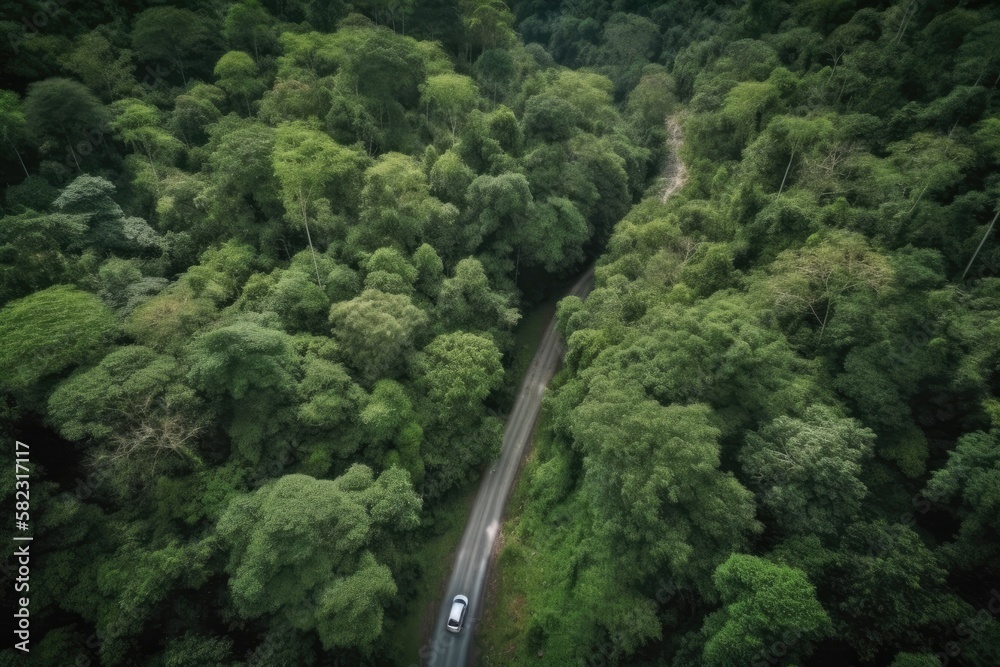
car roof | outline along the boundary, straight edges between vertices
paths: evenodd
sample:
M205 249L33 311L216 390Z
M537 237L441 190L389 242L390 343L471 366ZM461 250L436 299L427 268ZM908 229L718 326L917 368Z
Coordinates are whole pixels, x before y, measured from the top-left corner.
M461 614L462 610L467 604L467 599L463 596L456 596L452 604L449 616L449 620L457 619L457 617Z

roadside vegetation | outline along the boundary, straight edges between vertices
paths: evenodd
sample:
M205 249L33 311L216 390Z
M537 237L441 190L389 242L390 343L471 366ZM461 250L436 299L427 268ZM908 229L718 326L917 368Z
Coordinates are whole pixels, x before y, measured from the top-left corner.
M434 3L264 0L68 4L20 0L4 4L0 45L0 405L5 439L53 443L32 449L32 664L182 667L381 665L414 661L415 609L431 598L459 524L461 497L500 449L504 416L541 320L523 316L599 255L593 293L559 302L556 319L569 351L546 400L539 441L511 503L483 664L754 665L995 666L1000 655L1000 401L1000 249L993 226L1000 203L1000 12L994 3L901 0L715 1L442 0ZM5 507L14 506L13 478L0 480ZM664 199L664 174L685 177Z
M81 657L101 665L305 665L390 663L418 647L422 612L447 567L463 496L500 449L503 418L518 384L541 319L514 333L524 311L550 298L550 285L578 273L654 176L662 149L644 133L644 118L619 104L609 78L557 65L544 49L520 41L510 9L500 1L474 0L431 5L239 1L147 5L7 3L0 26L5 87L0 93L3 186L0 239L0 376L6 436L59 442L57 450L38 452L31 491L35 533L32 555L32 665L64 665ZM13 480L6 476L2 494L13 502Z
M1000 203L997 96L1000 15L990 3L662 3L618 13L595 3L547 5L515 2L521 34L546 46L558 62L606 74L636 104L649 72L643 62L663 63L681 106L687 183L664 202L655 188L618 223L596 271L596 288L585 302L570 297L559 303L559 327L569 342L565 365L547 399L540 443L519 483L499 560L497 606L484 633L485 664L814 665L992 665L1000 655L998 528L994 489L1000 464L998 247L991 227Z

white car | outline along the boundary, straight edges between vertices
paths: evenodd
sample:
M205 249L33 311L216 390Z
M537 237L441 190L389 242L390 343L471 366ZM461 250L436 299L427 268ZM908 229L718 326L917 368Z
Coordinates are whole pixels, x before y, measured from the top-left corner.
M454 633L460 632L468 606L468 598L463 595L456 595L453 601L446 626L447 630Z

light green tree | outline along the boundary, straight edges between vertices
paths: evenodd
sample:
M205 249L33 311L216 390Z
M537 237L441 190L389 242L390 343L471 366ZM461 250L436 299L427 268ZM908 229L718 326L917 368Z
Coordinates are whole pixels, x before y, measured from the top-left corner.
M0 383L5 389L18 391L27 389L45 377L53 375L90 359L108 343L118 328L116 316L95 296L68 285L57 285L8 303L0 312Z
M163 129L165 123L160 111L152 105L137 99L123 99L111 105L112 116L111 127L120 138L136 150L141 150L147 157L155 179L157 191L160 187L160 177L156 169L156 163L169 159L182 148L181 142Z
M458 332L437 336L414 360L419 382L423 388L426 396L437 412L436 419L452 422L475 419L482 414L482 403L491 392L499 387L503 378L503 368L501 364L501 354L491 339L475 334Z
M1000 522L997 518L1000 507L1000 487L996 486L1000 478L1000 454L996 429L986 433L981 431L967 434L960 438L954 450L949 453L946 465L933 473L924 493L938 502L949 501L957 504L962 523L956 542L947 546L947 551L966 567L976 567L991 560L997 552L997 546L993 537L1000 529Z
M326 134L303 122L291 122L280 125L277 129L273 158L274 173L280 184L289 217L305 227L318 285L323 286L309 225L310 218L315 216L316 201L338 194L349 199L355 192L364 160L362 155L351 149L339 145ZM350 205L349 201L337 202L343 206Z
M772 563L764 559L742 554L733 554L715 570L713 580L723 602L722 609L707 616L702 632L706 639L703 655L706 667L727 667L733 664L753 664L770 659L772 647L779 643L783 651L778 655L790 665L812 653L812 644L831 634L833 627L829 617L817 600L815 589L801 570Z
M252 115L250 104L250 98L257 95L264 90L264 84L261 80L259 68L252 58L243 51L230 51L222 56L216 64L214 71L219 87L231 95L243 98L248 115Z
M852 232L836 230L811 236L803 248L781 252L769 269L770 276L763 284L779 311L807 313L814 319L821 337L832 314L840 303L853 294L859 292L878 293L892 283L893 270L885 256L872 249L864 237Z
M429 319L426 313L414 305L409 297L368 289L355 299L334 304L331 308L329 318L333 328L333 335L345 352L350 364L369 383L380 377L396 376L402 373L406 356L417 346Z
M459 123L474 107L478 99L478 90L472 79L464 75L448 73L431 76L420 86L421 94L421 102L427 109L429 115L431 108L447 123L451 131L453 142L456 138Z
M431 213L440 203L430 197L427 178L420 165L414 158L398 153L386 153L364 172L364 186L361 191L360 224L350 230L349 238L353 245L370 252L384 246L392 246L407 252L414 248L420 239Z
M762 501L771 509L777 523L791 533L835 535L849 522L856 518L867 489L860 479L863 463L872 456L875 434L852 419L839 416L833 409L823 406L810 406L801 419L784 416L776 418L758 432L748 434L740 456L744 471L760 491Z

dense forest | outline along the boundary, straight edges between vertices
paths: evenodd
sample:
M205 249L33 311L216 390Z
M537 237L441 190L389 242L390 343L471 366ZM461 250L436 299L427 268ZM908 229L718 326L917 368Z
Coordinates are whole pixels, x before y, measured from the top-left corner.
M501 606L493 614L484 664L545 664L754 665L994 666L1000 664L1000 319L1000 254L991 224L1000 205L1000 121L997 112L1000 60L1000 8L990 3L814 1L713 5L691 2L608 8L594 3L514 4L523 38L544 44L557 62L607 75L628 107L642 104L649 90L666 86L676 94L688 184L665 203L655 189L618 224L597 267L597 287L585 302L573 297L561 301L558 322L570 348L547 404L543 429L515 500L500 560Z
M558 66L543 48L518 41L512 12L499 0L439 4L215 1L170 5L5 3L2 110L4 194L0 241L0 356L7 442L17 438L32 446L31 663L184 666L388 664L399 621L423 573L414 553L435 531L436 511L499 453L503 415L517 386L512 329L521 317L522 294L539 293L548 279L577 271L639 197L657 164L641 113L619 109L607 77ZM4 583L5 616L14 610L9 563ZM4 474L3 495L15 508L15 477ZM4 659L16 660L17 651L5 643Z
M495 571L499 589L480 642L484 665L893 665L1000 665L1000 251L991 225L1000 204L1000 9L988 1L840 0L705 2L434 0L194 0L174 4L0 0L0 171L0 404L8 462L0 493L15 510L14 438L31 446L31 665L195 667L395 664L401 627L426 573L418 552L441 531L441 516L499 453L504 419L520 380L518 322L559 281L597 262L595 291L561 301L556 320L569 350L546 401L535 449L521 476ZM659 173L681 159L686 183L666 200ZM15 611L10 559L2 570L4 615ZM23 664L22 652L4 644L0 664Z

